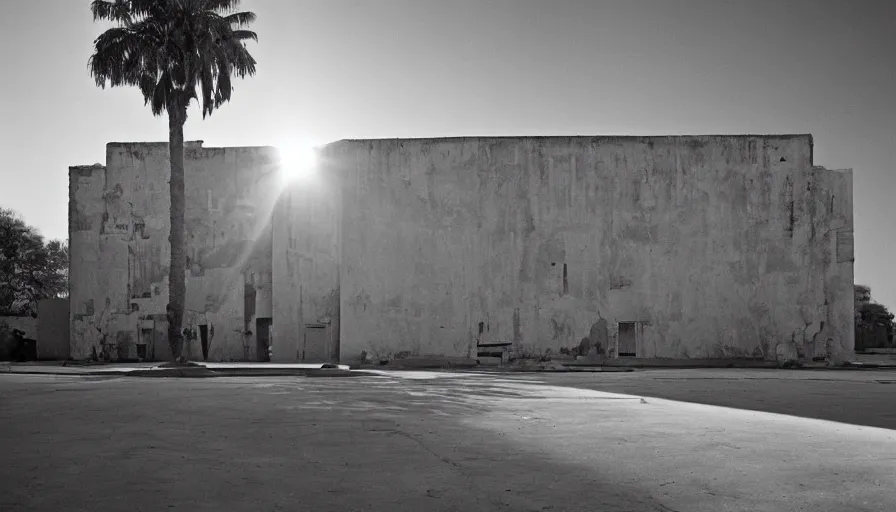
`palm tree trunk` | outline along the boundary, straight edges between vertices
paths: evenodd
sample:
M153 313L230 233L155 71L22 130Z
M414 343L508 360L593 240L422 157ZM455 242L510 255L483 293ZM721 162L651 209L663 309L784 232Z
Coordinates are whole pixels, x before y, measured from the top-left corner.
M186 118L186 108L172 107L168 109L169 123L170 189L170 231L169 238L171 253L169 273L168 336L172 357L175 361L180 357L183 346L183 321L185 305L185 227L184 223L185 201L184 160L183 128Z

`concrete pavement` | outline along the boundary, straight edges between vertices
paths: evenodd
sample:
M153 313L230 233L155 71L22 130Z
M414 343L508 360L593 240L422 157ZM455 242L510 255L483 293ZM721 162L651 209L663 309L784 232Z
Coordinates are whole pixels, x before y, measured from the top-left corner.
M444 510L582 511L888 511L896 509L896 430L817 420L819 403L808 397L819 394L856 416L882 414L853 404L850 398L889 389L890 399L880 404L893 410L893 387L877 382L885 372L830 372L834 380L776 379L761 372L662 370L626 373L509 375L439 372L388 372L349 379L246 378L190 379L0 375L0 449L9 463L0 466L0 510L33 511L77 510L103 512L116 510L322 510L347 511ZM687 395L735 394L737 388L745 396L802 405L802 417L655 398L658 392ZM886 416L865 423L887 424ZM819 372L777 372L792 375Z
M538 374L537 381L556 385L706 404L723 407L781 414L896 430L896 370L857 371L847 370L826 371L816 370L699 369L695 370L643 370L632 373L598 374Z

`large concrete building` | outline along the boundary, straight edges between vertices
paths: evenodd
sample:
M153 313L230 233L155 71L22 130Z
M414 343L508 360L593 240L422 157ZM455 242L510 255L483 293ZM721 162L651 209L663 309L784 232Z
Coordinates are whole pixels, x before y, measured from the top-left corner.
M314 174L288 183L282 180L275 148L203 148L201 142L186 145L187 325L196 336L184 349L192 359L281 361L357 361L363 354L377 359L402 353L475 357L481 344L503 344L515 358L565 353L644 358L846 358L854 348L852 171L824 169L813 164L813 142L810 135L776 136L544 137L348 140L324 146ZM167 144L110 143L105 165L70 168L71 304L71 356L82 359L102 351L121 358L166 358L165 325L169 216Z

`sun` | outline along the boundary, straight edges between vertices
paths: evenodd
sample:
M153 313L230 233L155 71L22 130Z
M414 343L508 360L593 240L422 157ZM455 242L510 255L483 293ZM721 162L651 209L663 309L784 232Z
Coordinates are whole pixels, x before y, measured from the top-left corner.
M317 169L318 159L317 148L311 141L297 139L287 141L277 146L280 160L280 168L283 178L288 181L293 181L307 178L315 173Z

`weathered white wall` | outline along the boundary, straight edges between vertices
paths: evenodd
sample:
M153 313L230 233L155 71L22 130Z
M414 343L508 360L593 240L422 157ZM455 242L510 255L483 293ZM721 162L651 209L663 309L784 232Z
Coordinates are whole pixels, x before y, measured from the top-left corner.
M104 339L116 343L114 358L135 358L137 343L146 343L148 358L167 359L170 355L166 339L165 306L168 298L169 228L168 152L166 143L109 143L106 166L70 167L70 204L71 356L76 359L88 358ZM198 331L198 325L209 325L209 360L254 360L256 352L254 334L254 310L266 315L271 309L271 214L279 191L275 168L276 154L274 148L202 148L200 143L185 144L187 256L187 295L185 325ZM202 359L199 338L185 345L185 354L192 359ZM246 289L255 289L255 295L246 299Z
M203 148L192 142L187 149L188 327L210 326L210 360L256 359L255 319L273 316L274 361L353 359L363 351L380 356L399 352L474 355L476 341L511 341L521 356L592 348L598 343L614 355L618 322L638 322L638 357L811 357L829 352L837 358L852 351L852 173L812 167L810 136L777 137L716 137L512 138L344 141L326 147L320 175L283 186L276 173L274 148ZM166 144L109 144L106 166L72 167L70 173L72 357L86 358L102 339L115 341L120 357L135 357L135 343L150 343L150 358L167 359L164 312L167 295L168 169ZM326 342L308 346L305 334L307 324L327 325ZM188 358L201 359L198 339L185 348Z
M819 356L829 351L836 360L851 352L854 342L852 300L852 172L813 168L811 136L725 137L583 137L344 141L329 146L330 171L343 179L341 298L341 358L349 361L363 351L382 356L402 352L474 356L480 321L488 341L512 341L518 354L535 355L603 344L614 354L618 322L638 322L638 357L694 358Z
M339 356L339 245L338 231L340 208L338 177L321 170L286 184L274 216L273 266L275 278L273 285L273 304L274 314L273 331L274 347L272 360L282 362L304 361L317 363L337 360ZM306 337L306 324L324 325L326 342L320 342L316 336Z

